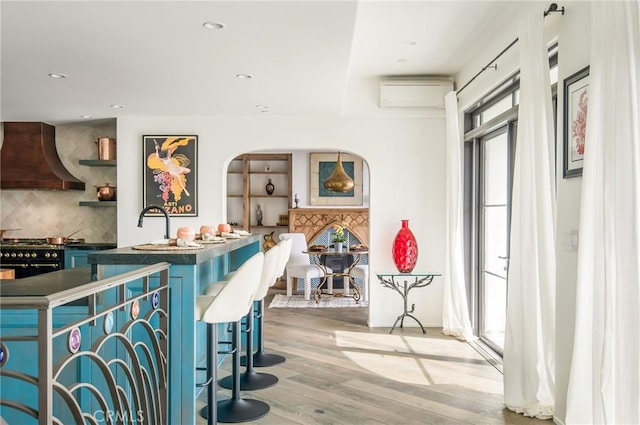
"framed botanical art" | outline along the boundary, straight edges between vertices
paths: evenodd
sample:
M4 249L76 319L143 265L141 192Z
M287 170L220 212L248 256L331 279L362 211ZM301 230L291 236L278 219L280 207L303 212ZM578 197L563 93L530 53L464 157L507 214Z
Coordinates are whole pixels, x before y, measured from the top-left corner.
M161 205L171 216L197 216L197 149L198 137L194 135L178 136L168 135L152 136L144 135L143 140L144 163L143 192L144 207L151 205ZM150 210L148 215L161 215L160 210Z
M563 151L564 155L563 174L563 178L573 177L582 175L584 149L585 143L588 97L589 73L589 66L565 79L563 84L564 92L564 128Z
M333 172L336 166L337 158L338 153L310 153L310 205L335 206L347 206L362 205L363 201L363 166L361 157L354 155L341 153L341 161L345 172L353 179L355 184L353 190L346 192L331 192L324 188L323 183Z

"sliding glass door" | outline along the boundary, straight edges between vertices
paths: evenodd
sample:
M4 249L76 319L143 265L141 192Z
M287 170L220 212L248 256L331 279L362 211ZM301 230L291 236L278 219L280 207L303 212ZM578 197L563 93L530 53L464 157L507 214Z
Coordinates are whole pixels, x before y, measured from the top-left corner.
M509 256L509 226L513 144L511 136L513 125L506 125L477 140L480 153L479 170L478 223L479 232L478 249L478 333L483 340L498 352L503 352L506 317L507 285L507 275Z
M471 303L474 331L480 339L501 355L504 350L508 283L509 247L513 162L515 152L519 97L519 73L501 84L465 112L465 264L467 280L470 284ZM556 92L557 72L557 44L549 50L554 109L557 104Z

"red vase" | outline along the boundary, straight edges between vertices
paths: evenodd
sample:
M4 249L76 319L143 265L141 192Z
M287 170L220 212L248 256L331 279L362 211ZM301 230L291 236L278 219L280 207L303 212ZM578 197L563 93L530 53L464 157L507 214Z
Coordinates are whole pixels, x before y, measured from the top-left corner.
M402 273L410 273L414 268L417 261L418 249L417 242L412 232L408 226L408 220L401 220L402 226L394 240L392 249L393 259L398 270Z

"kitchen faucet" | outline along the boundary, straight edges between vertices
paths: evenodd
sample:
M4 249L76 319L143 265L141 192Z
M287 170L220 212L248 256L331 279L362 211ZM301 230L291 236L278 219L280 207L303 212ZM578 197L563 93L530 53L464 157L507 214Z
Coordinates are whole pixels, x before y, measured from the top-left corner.
M161 206L155 205L149 205L143 209L140 213L138 223L138 227L143 227L143 221L145 213L150 210L155 209L160 210L164 214L165 218L165 222L166 230L165 239L169 239L170 231L170 221L168 212Z

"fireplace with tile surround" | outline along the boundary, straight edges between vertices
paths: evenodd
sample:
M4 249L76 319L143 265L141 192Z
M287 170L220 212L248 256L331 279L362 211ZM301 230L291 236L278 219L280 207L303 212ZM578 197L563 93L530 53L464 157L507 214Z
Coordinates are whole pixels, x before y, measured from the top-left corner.
M304 233L309 245L318 244L330 246L330 235L334 232L333 224L346 223L347 246L359 244L369 246L369 208L291 208L289 212L289 233ZM344 271L349 265L350 256L329 256L322 256L327 266L337 271ZM343 278L334 278L334 289L343 289ZM368 264L368 256L364 255L362 264ZM312 288L318 284L312 281Z
M314 244L317 239L328 230L331 230L334 224L346 223L346 227L349 233L361 244L369 246L369 208L293 208L289 210L289 232L296 233L304 233L309 244Z

